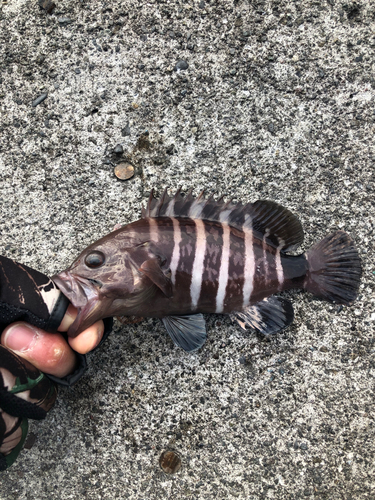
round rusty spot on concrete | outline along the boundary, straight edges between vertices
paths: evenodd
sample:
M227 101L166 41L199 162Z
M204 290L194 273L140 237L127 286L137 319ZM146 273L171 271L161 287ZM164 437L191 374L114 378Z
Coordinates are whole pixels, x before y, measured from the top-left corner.
M161 455L159 461L159 463L164 472L168 474L173 474L179 471L181 467L181 460L178 454L172 451L164 451Z
M122 162L124 163L120 163L115 167L114 172L117 178L121 180L126 180L132 178L134 175L134 166L129 163L128 163Z

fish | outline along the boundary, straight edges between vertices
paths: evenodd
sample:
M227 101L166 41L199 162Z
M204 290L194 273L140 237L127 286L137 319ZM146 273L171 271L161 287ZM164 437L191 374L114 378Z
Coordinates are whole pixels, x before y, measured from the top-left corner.
M78 311L77 317L67 332L69 337L75 337L97 320L112 316L151 317L160 318L174 343L188 352L195 351L204 345L207 335L204 314L211 313L228 315L244 329L248 327L266 336L276 333L290 325L294 316L292 303L280 293L290 289L303 289L319 297L338 304L351 305L357 296L362 272L361 261L353 239L345 232L340 230L328 235L305 252L295 255L304 238L303 228L298 218L286 208L271 200L261 200L245 204L206 197L204 190L197 198L190 191L185 197L180 189L171 197L166 190L159 199L151 192L147 206L142 208L141 219L121 227L88 246L67 269L51 278Z

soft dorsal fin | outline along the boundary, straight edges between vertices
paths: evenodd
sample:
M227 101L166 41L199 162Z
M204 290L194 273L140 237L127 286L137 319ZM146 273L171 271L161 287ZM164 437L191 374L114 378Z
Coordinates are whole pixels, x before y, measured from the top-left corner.
M190 190L186 196L181 195L180 188L173 197L169 196L166 190L158 200L151 192L147 207L142 210L142 217L156 218L161 217L174 217L198 219L227 223L231 226L241 230L245 228L251 229L261 238L265 237L267 243L284 251L289 250L303 243L303 230L299 219L287 209L272 201L266 200L261 200L243 205L242 203L224 202L222 198L216 201L212 196L206 198L203 190L196 199Z

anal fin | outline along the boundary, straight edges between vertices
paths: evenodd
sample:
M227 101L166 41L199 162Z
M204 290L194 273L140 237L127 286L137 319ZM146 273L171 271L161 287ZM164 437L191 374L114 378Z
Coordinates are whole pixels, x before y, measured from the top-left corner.
M175 344L188 352L196 351L204 345L207 336L206 331L205 321L202 314L193 314L195 315L167 316L161 319L167 331Z
M261 301L251 306L247 307L244 311L230 313L231 320L235 319L244 330L247 325L265 335L269 335L277 332L288 326L293 320L294 316L293 307L291 302L281 297L276 297L272 296Z

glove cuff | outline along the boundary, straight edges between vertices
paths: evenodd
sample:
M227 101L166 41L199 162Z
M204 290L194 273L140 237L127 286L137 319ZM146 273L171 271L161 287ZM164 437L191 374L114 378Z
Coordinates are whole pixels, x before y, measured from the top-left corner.
M62 378L57 377L53 375L45 374L51 381L59 385L66 387L70 387L76 383L84 374L88 368L86 355L83 355L76 352L76 356L78 361L76 370L72 373Z

